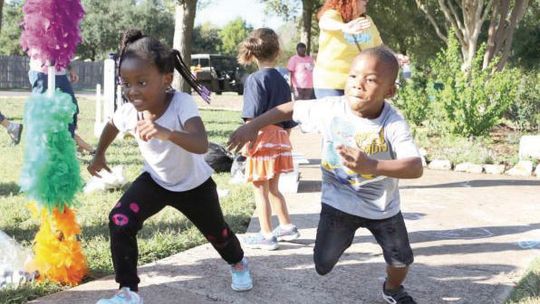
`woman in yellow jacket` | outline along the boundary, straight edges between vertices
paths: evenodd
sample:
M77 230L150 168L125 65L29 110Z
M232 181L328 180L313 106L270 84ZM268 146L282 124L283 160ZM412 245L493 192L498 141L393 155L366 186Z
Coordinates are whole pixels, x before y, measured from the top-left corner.
M353 58L357 56L362 50L378 46L383 44L381 37L377 28L370 17L366 15L366 12L368 0L326 0L323 6L318 13L320 33L319 40L319 49L313 75L315 94L317 99L328 96L339 96L344 94L345 83L350 69ZM397 55L398 59L400 63L409 59L405 56Z

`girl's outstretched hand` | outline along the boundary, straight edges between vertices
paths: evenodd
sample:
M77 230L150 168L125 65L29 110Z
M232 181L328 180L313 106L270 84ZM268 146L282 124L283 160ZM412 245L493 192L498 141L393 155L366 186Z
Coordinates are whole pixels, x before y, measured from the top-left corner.
M258 130L252 127L250 123L247 123L236 130L231 134L227 143L227 149L232 152L236 153L241 150L246 143L250 143L250 145L255 142L258 134Z
M96 176L101 178L101 177L98 172L104 169L109 172L112 172L110 168L107 165L105 155L101 154L96 154L88 166L87 169L92 176Z
M137 122L137 130L139 135L142 140L147 141L153 138L164 140L169 140L171 135L172 131L168 129L161 126L150 119L148 114L143 116L141 112L141 117Z

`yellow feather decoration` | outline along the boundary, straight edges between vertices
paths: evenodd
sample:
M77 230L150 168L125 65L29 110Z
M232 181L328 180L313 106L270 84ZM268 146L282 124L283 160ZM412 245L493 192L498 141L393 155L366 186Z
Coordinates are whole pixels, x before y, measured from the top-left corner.
M80 226L76 223L75 214L69 207L65 207L62 212L55 208L51 214L44 208L41 209L40 215L41 226L35 238L34 249L35 256L33 264L38 270L40 280L48 280L69 285L76 285L80 283L88 271L86 260L83 254L81 245L76 236L80 233ZM34 214L37 214L37 208L34 204L31 208Z

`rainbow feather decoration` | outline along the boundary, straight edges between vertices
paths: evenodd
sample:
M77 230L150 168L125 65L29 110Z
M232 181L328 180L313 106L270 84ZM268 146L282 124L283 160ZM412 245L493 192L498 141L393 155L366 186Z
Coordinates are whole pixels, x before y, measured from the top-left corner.
M87 266L80 243L77 238L80 228L76 220L75 214L71 208L76 204L75 195L83 188L79 165L76 155L75 143L68 130L68 124L72 121L76 108L70 95L55 89L55 72L68 66L75 52L77 45L81 40L79 27L84 11L79 0L27 0L23 8L24 13L23 32L20 41L23 48L28 55L49 67L48 87L49 91L45 94L36 94L31 96L25 106L24 122L26 129L24 161L20 182L21 189L27 197L38 202L33 209L41 224L33 245L35 256L32 263L38 271L40 280L49 280L64 284L75 285L81 282L87 272Z

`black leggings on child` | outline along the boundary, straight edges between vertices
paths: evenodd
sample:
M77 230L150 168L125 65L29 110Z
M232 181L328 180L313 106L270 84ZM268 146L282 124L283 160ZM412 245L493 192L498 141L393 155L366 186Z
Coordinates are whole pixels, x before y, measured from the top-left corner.
M165 189L157 184L148 173L142 173L133 183L110 213L109 218L109 224L111 239L111 248L113 263L116 275L116 281L123 287L128 287L133 291L137 291L140 280L137 274L137 266L138 252L136 235L143 225L144 221L161 210L167 205L174 207L185 215L209 241L225 261L231 264L240 263L244 254L238 239L225 222L219 202L215 182L210 178L199 186L191 190L183 192L175 192Z

